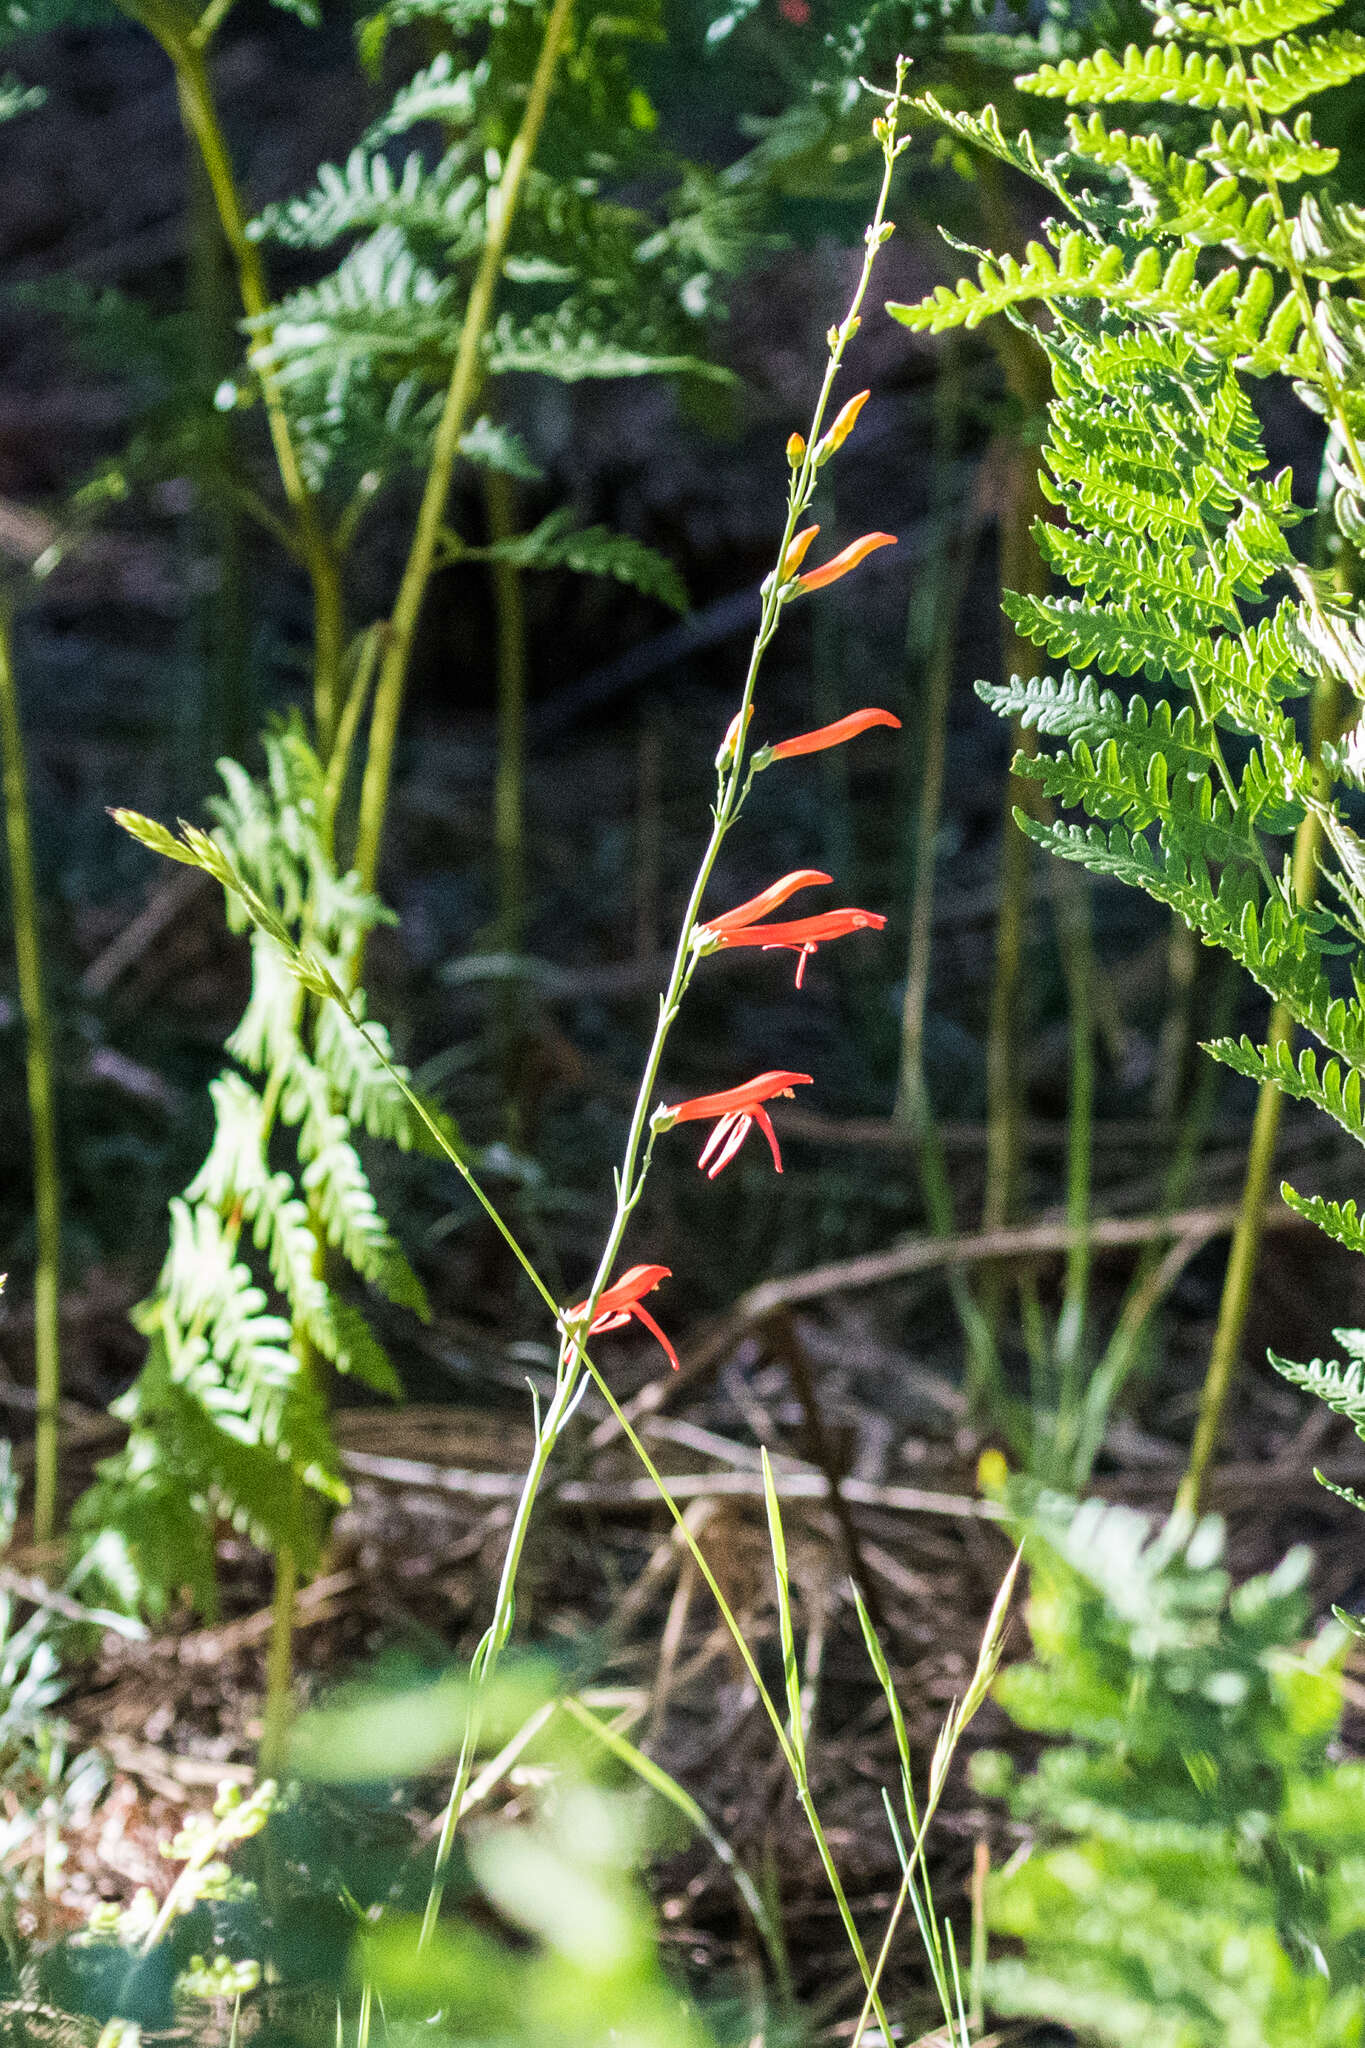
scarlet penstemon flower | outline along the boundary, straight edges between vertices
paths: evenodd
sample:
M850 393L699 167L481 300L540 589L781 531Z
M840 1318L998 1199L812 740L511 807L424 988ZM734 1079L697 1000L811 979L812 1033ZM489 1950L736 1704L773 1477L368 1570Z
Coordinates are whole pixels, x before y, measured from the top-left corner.
M877 531L865 535L848 545L835 556L815 569L796 577L797 587L808 592L823 588L845 576L873 552L885 546L896 544L896 537L888 533Z
M752 899L730 911L700 923L694 930L693 944L700 953L735 947L794 950L799 956L794 985L802 987L806 963L820 944L862 929L882 930L887 922L885 915L848 906L789 921L767 922L767 914L804 887L830 883L830 877L818 871L802 870L790 873Z
M767 1071L734 1088L694 1098L675 1105L661 1105L651 1117L651 1130L664 1131L681 1122L718 1119L697 1162L700 1168L709 1167L708 1178L714 1179L737 1153L755 1123L765 1134L778 1174L783 1170L777 1137L765 1104L778 1097L791 1098L795 1086L811 1084L813 1076L786 1070Z
M634 1266L598 1295L592 1317L585 1334L594 1335L622 1328L632 1320L638 1321L655 1336L676 1371L680 1362L671 1342L642 1302L643 1295L653 1291L663 1279L671 1277L671 1269L656 1263ZM587 1315L590 1303L586 1300L564 1312L563 1322L570 1327Z
M843 744L873 727L880 726L899 728L902 722L898 717L883 709L863 709L825 726L764 747L755 758L755 767L766 766L772 760L793 758L828 749Z

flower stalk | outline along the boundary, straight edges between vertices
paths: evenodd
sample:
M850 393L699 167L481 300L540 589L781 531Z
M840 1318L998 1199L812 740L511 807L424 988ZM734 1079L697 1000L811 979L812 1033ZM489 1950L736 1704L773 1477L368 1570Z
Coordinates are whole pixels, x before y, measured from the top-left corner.
M886 216L894 164L907 144L897 133L907 67L903 59L874 132L883 152L883 174L873 218L865 234L863 263L845 319L828 331L829 354L809 429L786 444L789 475L786 518L776 552L777 566L762 585L760 611L740 700L717 757L717 787L711 832L692 884L615 1176L616 1204L592 1282L582 1302L560 1315L561 1338L553 1393L537 1422L534 1448L510 1531L492 1620L472 1659L470 1700L461 1746L440 1833L421 1937L424 1944L434 1931L482 1725L482 1697L512 1630L518 1569L532 1512L559 1435L592 1379L603 1385L584 1348L588 1333L621 1326L621 1319L642 1321L672 1350L639 1301L666 1269L639 1266L609 1285L632 1215L642 1196L657 1136L690 1105L650 1115L672 1027L701 958L723 944L791 946L800 951L802 969L813 946L851 930L885 924L876 913L849 910L767 927L758 921L799 889L830 880L813 870L792 875L737 910L703 923L702 904L723 844L739 815L760 762L745 753L762 659L791 597L835 581L894 537L874 533L853 544L808 577L796 573L815 532L811 529L792 563L799 522L811 504L822 458L824 421L845 351L857 328L877 253L893 230ZM802 1800L867 1982L870 1974L813 1807ZM711 1100L726 1103L730 1094L745 1093L745 1107L737 1112L761 1123L756 1085ZM805 1076L761 1076L787 1085ZM739 1125L732 1124L720 1144L725 1150ZM632 1432L634 1446L650 1471L654 1470ZM738 1104L719 1108L722 1119L736 1112Z

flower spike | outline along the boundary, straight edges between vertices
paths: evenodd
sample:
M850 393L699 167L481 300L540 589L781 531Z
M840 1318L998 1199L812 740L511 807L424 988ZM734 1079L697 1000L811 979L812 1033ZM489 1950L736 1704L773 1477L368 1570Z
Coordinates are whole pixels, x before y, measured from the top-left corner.
M593 1318L586 1334L593 1335L621 1328L634 1319L650 1331L667 1355L674 1370L678 1369L679 1361L673 1345L653 1317L642 1305L642 1297L657 1287L661 1280L671 1276L671 1269L658 1264L634 1266L599 1294ZM588 1303L584 1301L565 1311L563 1321L570 1325L587 1313Z
M669 1129L676 1123L717 1118L698 1161L699 1168L709 1167L708 1178L714 1179L737 1153L755 1122L765 1134L777 1173L783 1170L776 1134L764 1104L778 1097L791 1098L795 1085L810 1085L811 1075L784 1070L768 1071L734 1088L662 1107L652 1120L656 1129Z
M840 579L856 567L870 554L883 546L896 544L896 537L885 532L873 532L850 544L828 561L815 569L799 576L797 580L800 588L807 591L823 588Z
M771 759L787 759L820 751L842 744L875 726L900 728L902 721L888 711L877 709L865 709L817 729L771 745L762 751Z

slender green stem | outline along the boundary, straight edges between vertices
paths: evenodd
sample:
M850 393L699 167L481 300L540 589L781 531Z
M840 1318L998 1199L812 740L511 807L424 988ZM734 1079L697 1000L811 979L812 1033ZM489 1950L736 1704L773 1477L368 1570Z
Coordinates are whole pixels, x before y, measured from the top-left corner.
M245 506L232 490L200 490L196 514L217 569L212 585L199 596L195 611L202 675L193 740L196 781L222 752L243 759L255 731L250 652L251 627ZM232 370L236 352L236 304L211 188L201 158L192 155L189 167L188 272L195 341L206 386L211 389ZM225 477L236 469L234 421L230 415L216 414L204 420L202 429L211 447L211 461Z
M574 0L554 0L517 134L507 154L499 184L491 199L486 238L470 291L411 544L394 608L376 689L357 840L356 865L365 887L374 887L387 809L395 743L417 625L436 555L461 439L481 377L481 351L521 190L541 132L559 59L569 35Z
M525 852L525 815L526 631L521 570L513 562L495 557L490 563L497 631L497 752L493 793L494 845L497 868L496 930L499 949L509 952L519 951L525 922L526 865ZM495 469L486 475L485 494L490 542L496 543L511 539L515 530L515 508L511 480Z
M1079 1398L1092 1256L1089 1232L1091 1197L1095 1073L1090 892L1087 878L1059 865L1054 878L1058 946L1068 995L1071 1045L1071 1080L1068 1110L1066 1215L1072 1237L1067 1254L1061 1311L1054 1340L1058 1375L1058 1397L1053 1439L1058 1445L1074 1428Z
M940 572L931 590L932 635L926 658L923 697L915 731L922 768L914 836L906 986L902 1005L900 1067L893 1119L915 1134L920 1185L929 1226L936 1236L951 1236L956 1228L956 1215L941 1140L935 1123L925 1067L925 1023L931 967L937 842L946 762L947 725L956 627L972 553L965 530L955 527L945 535ZM1007 1400L997 1346L965 1272L952 1266L945 1277L966 1345L968 1399L979 1412L998 1414Z
M270 292L258 246L247 235L246 218L212 89L206 53L207 38L196 34L160 0L126 0L126 11L144 24L163 48L174 69L182 119L199 152L236 273L242 307L253 329L249 356L260 383L277 468L294 523L298 549L311 581L314 618L314 706L318 752L326 757L339 707L345 633L341 566L299 461L282 392L268 361Z
M1177 1505L1193 1512L1198 1509L1206 1475L1216 1447L1239 1360L1259 1253L1283 1100L1280 1090L1271 1082L1261 1083L1239 1205L1239 1214L1230 1249L1215 1331L1201 1394L1189 1462L1177 1492ZM1321 812L1316 808L1307 811L1296 829L1291 866L1291 886L1294 902L1305 908L1313 902L1322 840ZM1319 794L1326 796L1327 781L1321 749L1336 728L1338 693L1335 683L1321 684L1313 699L1310 757ZM1292 1042L1295 1018L1284 1001L1272 1006L1266 1039L1271 1052Z
M60 1380L61 1193L58 1156L52 1032L44 976L33 855L27 774L8 612L0 605L0 748L3 752L4 802L18 990L26 1030L26 1068L34 1190L36 1249L34 1299L36 1415L33 1525L36 1543L51 1540L56 1522Z
M1152 1319L1204 1239L1167 1242L1155 1239L1143 1248L1128 1286L1112 1332L1083 1392L1069 1451L1068 1489L1078 1494L1089 1481L1113 1405L1130 1373L1139 1364ZM1194 1166L1203 1146L1218 1097L1221 1071L1213 1060L1201 1061L1197 1079L1181 1121L1178 1142L1162 1187L1161 1212L1169 1215L1183 1206ZM1240 978L1234 961L1226 954L1220 961L1211 1014L1204 1029L1209 1037L1221 1037L1229 1028ZM1180 1032L1193 1044L1193 1007ZM1174 1117L1175 1098L1167 1115ZM1173 935L1172 952L1179 956Z
M1030 809L1034 797L1023 779L1011 770L1005 787L1000 862L1000 898L996 930L995 963L988 1015L986 1068L987 1106L986 1182L981 1225L987 1231L1004 1227L1014 1215L1020 1174L1024 1067L1019 1036L1023 959L1028 917L1028 893L1032 862L1030 844L1015 820L1015 809ZM1002 588L1037 595L1046 594L1050 576L1032 535L1033 520L1042 508L1034 453L1022 446L1012 455L1013 485L1001 515L1000 570ZM1046 666L1042 652L1007 625L1004 638L1005 675L1035 676ZM993 1335L998 1331L1002 1306L1001 1277L993 1272L982 1279L982 1308ZM1036 748L1036 734L1016 720L1013 730L1015 752L1030 753Z
M266 1663L266 1689L259 1766L263 1777L278 1777L282 1766L289 1727L292 1678L293 1611L298 1587L298 1562L294 1550L282 1544L276 1552L271 1624Z
M354 749L354 743L374 679L384 635L383 624L374 624L363 634L331 750L326 762L320 830L329 855L334 855L336 821Z

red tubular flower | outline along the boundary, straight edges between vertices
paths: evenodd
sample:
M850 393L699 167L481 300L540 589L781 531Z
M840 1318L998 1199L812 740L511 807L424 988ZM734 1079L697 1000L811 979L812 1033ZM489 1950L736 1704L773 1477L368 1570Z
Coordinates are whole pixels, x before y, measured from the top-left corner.
M762 922L767 913L807 886L828 883L831 878L815 870L793 871L749 901L698 926L696 931L720 947L751 946L792 949L800 954L795 978L798 989L802 986L806 962L820 944L858 929L883 929L887 920L883 915L854 908L843 908L789 921L770 923Z
M855 568L872 552L886 545L896 545L896 537L884 532L872 532L851 543L830 560L813 570L800 575L797 580L802 589L811 591L822 588L838 580Z
M730 911L706 920L701 930L719 937L742 928L766 916L799 891L809 886L830 884L832 877L820 871L800 870L790 872L756 896Z
M632 1267L600 1294L587 1334L594 1335L621 1328L633 1319L639 1321L659 1342L674 1369L678 1369L679 1361L673 1345L653 1317L642 1305L642 1297L655 1289L662 1279L671 1276L671 1269L655 1264ZM585 1314L588 1306L586 1300L565 1312L565 1320L570 1323Z
M710 1163L708 1178L714 1179L737 1153L755 1122L766 1136L777 1173L783 1170L776 1134L764 1103L777 1097L792 1097L794 1085L811 1084L811 1075L783 1070L768 1071L739 1086L665 1107L664 1113L672 1123L718 1118L697 1163L701 1168Z
M860 929L883 929L887 921L886 916L855 908L845 908L785 922L757 923L721 935L721 946L756 946L765 949L789 949L800 954L794 982L798 989L802 986L806 963L820 944Z
M874 726L901 727L901 720L887 711L879 709L864 709L823 727L774 744L765 750L772 759L786 759L821 751L844 743Z

